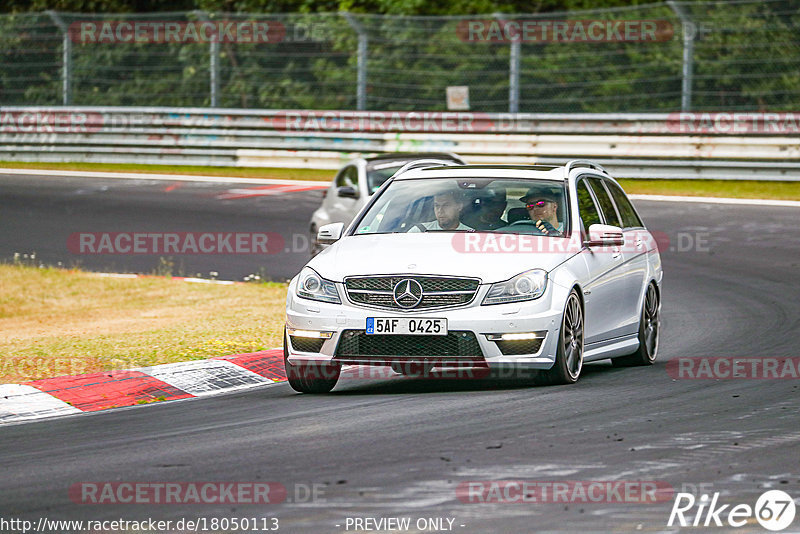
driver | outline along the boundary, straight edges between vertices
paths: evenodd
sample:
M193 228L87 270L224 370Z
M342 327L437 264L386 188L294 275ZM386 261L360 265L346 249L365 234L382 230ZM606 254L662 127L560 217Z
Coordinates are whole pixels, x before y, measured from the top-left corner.
M436 220L429 222L416 224L408 232L419 232L423 231L420 226L424 227L425 231L430 230L473 230L472 228L464 224L459 220L464 207L464 202L463 195L458 190L445 190L439 192L434 195L434 212Z
M563 222L559 222L557 217L559 197L551 191L538 188L531 188L519 200L524 203L530 218L541 232L546 235L559 235L563 233L564 229Z

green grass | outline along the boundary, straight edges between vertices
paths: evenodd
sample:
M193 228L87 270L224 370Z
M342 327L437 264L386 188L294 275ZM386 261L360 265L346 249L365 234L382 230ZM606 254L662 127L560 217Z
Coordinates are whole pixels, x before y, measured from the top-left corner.
M621 179L621 183L627 192L634 194L648 194L770 199L793 200L800 200L800 182L724 180L671 180L649 179ZM5 168L43 169L85 171L132 172L244 177L253 178L328 181L332 179L336 172L328 170L230 167L180 166L131 164L67 163L40 163L0 162L0 167Z
M800 182L762 181L720 180L656 180L634 179L620 179L620 183L629 194L647 194L693 196L707 196L733 198L773 199L786 200L800 200Z
M0 264L0 361L0 383L16 383L54 376L79 374L200 359L279 347L282 343L286 284L273 283L224 285L188 283L168 278L145 278L129 279L105 278L82 271Z

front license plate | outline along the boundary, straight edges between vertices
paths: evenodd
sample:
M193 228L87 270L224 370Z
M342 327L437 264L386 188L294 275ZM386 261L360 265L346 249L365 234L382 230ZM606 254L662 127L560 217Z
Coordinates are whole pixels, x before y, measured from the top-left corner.
M366 334L371 335L375 334L384 335L447 335L447 319L443 318L376 318L370 317L366 319Z

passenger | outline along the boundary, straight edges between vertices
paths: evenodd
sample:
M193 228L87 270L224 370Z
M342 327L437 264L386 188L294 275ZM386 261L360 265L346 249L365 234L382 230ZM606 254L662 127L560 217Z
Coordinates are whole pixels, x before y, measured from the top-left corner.
M508 225L508 223L501 218L505 211L507 202L506 189L501 187L493 188L489 187L478 196L480 204L478 210L467 222L477 230L494 230Z
M471 227L464 224L459 220L464 207L464 199L460 192L456 190L447 190L434 194L434 212L436 220L429 222L415 224L409 231L409 233L433 230L473 230Z
M535 226L545 235L560 235L564 232L564 227L563 223L558 221L558 217L559 197L550 191L539 188L531 188L519 200L524 203L531 220L534 221Z

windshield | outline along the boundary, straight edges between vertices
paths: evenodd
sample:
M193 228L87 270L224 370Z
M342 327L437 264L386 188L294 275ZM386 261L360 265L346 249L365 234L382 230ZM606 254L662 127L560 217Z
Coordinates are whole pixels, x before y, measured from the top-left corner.
M367 169L367 182L370 195L379 189L381 185L398 171L404 165L409 161L394 161L373 166Z
M473 231L541 235L556 237L566 237L568 216L563 183L542 180L476 178L397 180L389 186L361 218L355 231L356 235L366 234L414 232L469 232Z
M451 156L435 154L436 155L419 154L417 155L388 159L390 160L383 159L369 162L366 169L367 183L369 194L371 195L377 191L386 181L405 165L416 160L423 159L434 159L438 161L448 161L457 162Z

